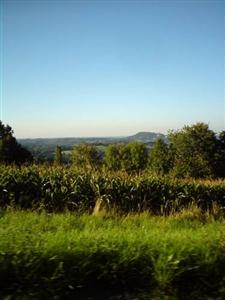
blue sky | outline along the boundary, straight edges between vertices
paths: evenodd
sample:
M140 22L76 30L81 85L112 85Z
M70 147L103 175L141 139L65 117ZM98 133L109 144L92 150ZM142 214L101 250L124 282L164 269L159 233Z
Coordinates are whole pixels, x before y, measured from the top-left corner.
M225 1L168 1L137 1L131 0L93 1L61 1L57 0L41 1L1 0L1 78L2 89L1 94L1 116L4 123L8 123L13 127L16 137L106 136L119 136L133 134L139 131L150 131L165 132L169 129L176 129L200 121L208 123L212 129L218 132L225 129L225 81L224 52L225 26L224 21Z

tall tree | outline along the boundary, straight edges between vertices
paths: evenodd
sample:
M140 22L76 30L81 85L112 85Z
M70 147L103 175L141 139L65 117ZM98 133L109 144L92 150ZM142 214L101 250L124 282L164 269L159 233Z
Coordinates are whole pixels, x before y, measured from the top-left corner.
M121 169L121 148L122 146L118 144L110 144L106 149L104 158L104 162L108 169L111 170L116 171L120 169Z
M127 172L138 172L145 169L147 166L148 156L148 152L147 148L144 143L136 142L131 142L131 143L120 145L122 144L112 144L108 146L106 150L105 155L104 161L108 169L116 171L117 170L123 170Z
M57 165L61 165L62 163L62 151L61 147L57 145L55 149L54 160L54 164Z
M20 164L27 162L32 162L33 158L31 154L27 149L23 147L18 143L13 135L13 131L11 127L8 125L5 126L0 120L0 163L4 163L9 164L11 163Z
M146 145L142 143L138 142L131 142L131 143L124 145L121 149L121 166L125 171L130 172L134 171L137 172L143 170L147 167L148 155L148 151Z
M191 126L185 126L182 130L175 132L171 132L169 135L169 140L171 145L171 149L173 149L174 162L174 166L173 171L175 175L183 177L188 177L188 176L197 178L202 177L215 176L215 154L217 150L217 141L215 133L209 129L208 125L203 123L198 123Z
M150 152L149 159L149 166L150 170L159 175L163 175L167 174L171 170L172 164L172 158L170 154L170 150L169 145L168 145L161 139L157 139L154 144Z
M93 169L97 168L100 164L101 162L101 158L100 154L94 145L83 143L74 147L72 152L72 156L73 164L78 167L80 167L86 169Z
M215 159L215 165L216 175L219 177L225 177L225 131L222 131L219 135L217 141L217 149Z

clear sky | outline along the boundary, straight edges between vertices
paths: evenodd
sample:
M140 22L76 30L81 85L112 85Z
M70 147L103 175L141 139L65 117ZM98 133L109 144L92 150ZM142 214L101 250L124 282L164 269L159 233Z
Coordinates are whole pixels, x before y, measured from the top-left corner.
M225 35L225 1L189 0L177 1L163 0L159 1L117 0L89 0L78 1L74 0L24 1L1 0L1 118L3 122L9 124L13 127L16 137L57 137L80 136L120 136L133 134L139 131L150 131L165 132L169 129L177 129L201 121L209 123L210 128L218 132L225 129L225 49L224 45Z

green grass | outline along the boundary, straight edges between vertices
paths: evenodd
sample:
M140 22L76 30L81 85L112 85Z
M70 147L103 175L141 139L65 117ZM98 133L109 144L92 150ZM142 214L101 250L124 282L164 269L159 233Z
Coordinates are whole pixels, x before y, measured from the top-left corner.
M146 213L139 215L128 215L123 217L113 216L101 216L75 215L67 213L59 214L53 214L18 211L1 212L0 223L0 291L2 299L134 299L224 299L225 291L225 219L214 220L211 216L204 215L200 218L199 211L185 211L177 215L166 217L151 216Z

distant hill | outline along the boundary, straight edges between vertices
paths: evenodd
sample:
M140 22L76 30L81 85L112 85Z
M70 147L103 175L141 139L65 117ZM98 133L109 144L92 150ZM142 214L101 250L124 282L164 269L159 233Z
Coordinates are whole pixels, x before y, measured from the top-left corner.
M137 141L145 143L153 143L156 139L160 138L164 140L166 140L166 135L162 134L163 133L147 132L138 132L137 134L127 137L126 140L133 141Z
M36 160L43 161L51 161L53 160L55 148L57 145L61 147L64 153L70 153L74 145L85 142L93 144L97 146L103 146L104 148L108 145L114 143L126 143L134 141L144 142L150 149L157 138L161 138L166 141L166 137L164 134L152 132L140 132L134 135L125 137L88 137L78 138L74 137L68 138L47 138L25 139L18 139L19 143L28 149L33 155Z
M161 138L166 141L166 135L162 134L163 133L147 132L139 132L131 136L123 137L83 137L79 138L75 137L63 138L45 138L23 139L18 139L19 142L23 145L29 148L32 147L39 147L37 146L53 148L57 145L58 145L66 149L68 149L74 146L75 145L83 142L97 144L106 144L122 142L139 141L145 143L153 143L157 138Z

